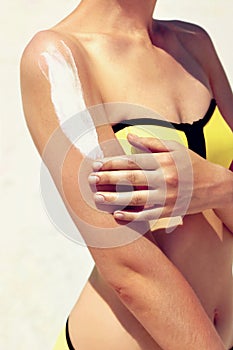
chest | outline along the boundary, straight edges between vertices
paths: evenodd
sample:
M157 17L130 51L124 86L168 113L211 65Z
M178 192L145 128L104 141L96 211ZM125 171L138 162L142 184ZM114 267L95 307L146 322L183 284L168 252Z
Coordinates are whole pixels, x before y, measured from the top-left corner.
M104 102L125 103L135 105L139 105L154 111L158 116L162 116L171 122L190 122L200 119L205 113L208 107L211 95L211 91L208 80L205 73L202 68L191 55L182 48L180 48L180 52L176 55L157 48L145 49L139 48L120 50L104 53L101 58L97 54L95 57L95 79L101 83L101 93ZM115 120L111 120L111 114L109 117L111 122L118 122L127 118L124 112L119 112Z

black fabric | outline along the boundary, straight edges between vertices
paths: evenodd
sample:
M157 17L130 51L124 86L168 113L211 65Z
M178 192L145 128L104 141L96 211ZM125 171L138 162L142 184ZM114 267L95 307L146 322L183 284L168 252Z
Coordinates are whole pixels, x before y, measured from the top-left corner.
M210 103L209 107L206 113L202 119L193 122L192 124L188 123L173 123L166 121L157 119L149 118L145 118L125 120L119 123L112 126L114 133L115 133L129 126L140 125L154 125L163 127L174 128L180 130L184 132L186 136L189 148L204 158L206 158L206 148L203 128L208 122L212 116L215 110L216 106L216 102L213 98Z
M70 350L75 350L75 349L72 344L71 341L69 334L68 324L69 318L67 318L66 325L66 339L68 347Z
M199 125L201 124L197 122L197 124L193 123L192 125L188 125L183 131L184 131L187 139L189 149L190 149L198 154L204 158L206 158L206 147L204 135L204 131L202 125Z

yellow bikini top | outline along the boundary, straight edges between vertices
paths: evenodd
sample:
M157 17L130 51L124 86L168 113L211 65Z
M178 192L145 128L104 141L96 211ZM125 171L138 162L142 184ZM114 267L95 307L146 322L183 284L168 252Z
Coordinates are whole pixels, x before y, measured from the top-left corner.
M125 120L113 126L113 130L117 138L121 144L126 154L130 154L138 152L127 141L127 133L133 133L142 137L157 137L163 140L174 140L181 143L209 161L223 166L229 168L233 159L233 134L231 129L222 116L218 108L214 99L212 99L209 107L204 117L196 121L191 124L187 123L171 123L167 121L149 118L145 118Z

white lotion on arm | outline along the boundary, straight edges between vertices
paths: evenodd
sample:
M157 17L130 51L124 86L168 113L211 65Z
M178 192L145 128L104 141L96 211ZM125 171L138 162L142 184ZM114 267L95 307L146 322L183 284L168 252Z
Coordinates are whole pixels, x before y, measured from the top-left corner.
M104 155L99 143L95 125L91 116L85 104L81 83L76 65L71 51L67 45L62 41L60 40L65 56L54 46L45 52L40 55L45 59L48 71L46 75L40 64L39 64L43 73L50 82L51 90L51 99L62 130L76 148L84 155L94 160L103 158ZM71 123L67 122L71 118L73 119Z

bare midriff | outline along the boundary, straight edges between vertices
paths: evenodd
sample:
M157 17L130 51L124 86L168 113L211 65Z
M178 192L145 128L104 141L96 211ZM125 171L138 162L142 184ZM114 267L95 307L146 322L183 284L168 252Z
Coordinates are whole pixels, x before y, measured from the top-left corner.
M219 220L211 217L211 224L207 213L186 216L182 226L177 227L172 233L166 234L163 229L154 232L155 240L163 252L174 264L178 268L195 291L207 314L215 326L227 348L231 348L233 341L233 294L232 271L233 236ZM80 350L88 350L92 349L99 350L124 350L156 350L160 348L138 321L121 302L115 292L110 288L99 274L95 267L80 297L70 315L70 322L69 326L72 340L74 347Z

